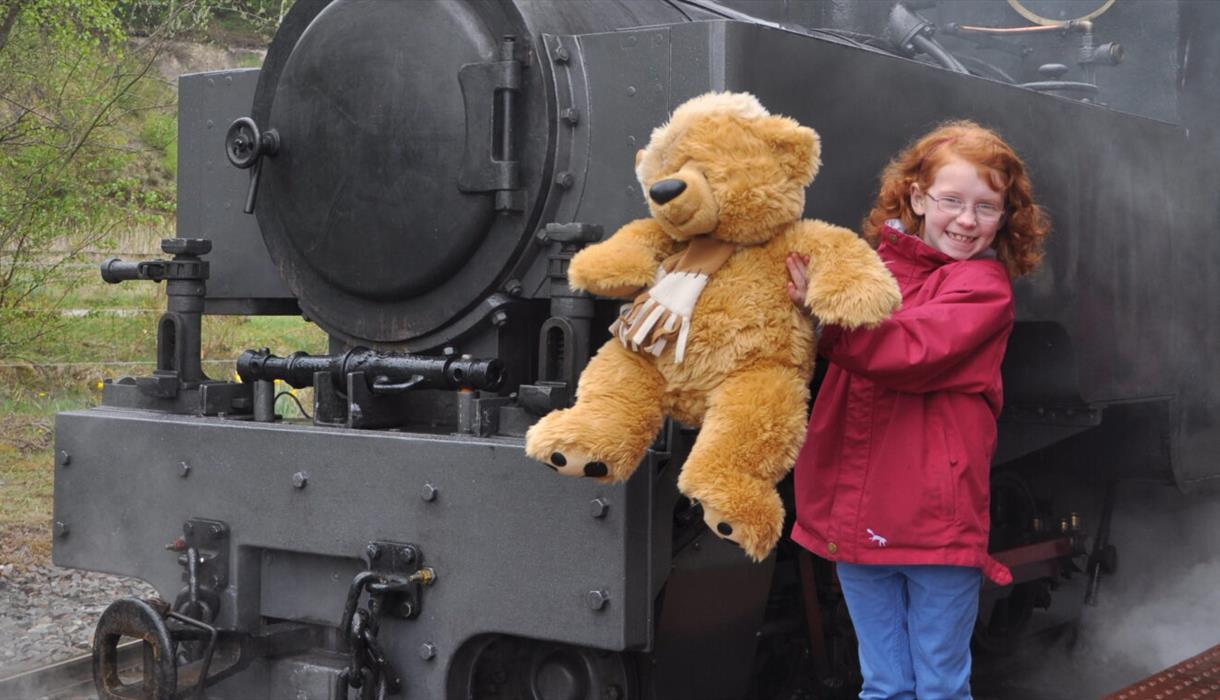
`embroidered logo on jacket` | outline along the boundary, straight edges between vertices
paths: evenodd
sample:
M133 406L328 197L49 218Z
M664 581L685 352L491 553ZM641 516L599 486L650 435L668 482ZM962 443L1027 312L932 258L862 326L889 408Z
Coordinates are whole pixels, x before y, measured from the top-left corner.
M867 528L866 530L870 537L870 542L872 542L883 548L887 546L888 542L888 539L874 532L871 528Z

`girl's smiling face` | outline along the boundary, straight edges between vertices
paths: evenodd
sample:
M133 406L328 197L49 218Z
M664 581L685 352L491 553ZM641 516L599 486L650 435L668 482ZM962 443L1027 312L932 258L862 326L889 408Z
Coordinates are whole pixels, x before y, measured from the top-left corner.
M922 237L925 243L954 259L963 260L974 258L984 253L990 248L1003 221L1002 215L996 218L995 214L1004 212L1004 196L992 188L990 183L981 177L976 166L959 158L954 158L939 168L926 192L916 183L912 183L909 194L912 210L924 220ZM949 213L953 208L961 208L958 214Z

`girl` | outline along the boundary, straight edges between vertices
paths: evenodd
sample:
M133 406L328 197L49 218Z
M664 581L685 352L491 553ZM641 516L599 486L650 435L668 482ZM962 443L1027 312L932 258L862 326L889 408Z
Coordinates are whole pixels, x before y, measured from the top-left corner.
M969 698L970 644L982 574L1001 585L1011 581L1009 570L988 556L990 464L1002 402L1000 366L1014 317L1011 280L1036 268L1050 223L1033 200L1023 162L997 134L969 121L944 124L912 144L884 169L878 200L864 223L864 231L903 289L903 308L876 328L845 331L829 325L822 330L818 349L831 363L813 408L806 441L795 465L797 519L791 537L811 552L837 562L838 577L858 636L864 700L891 698L934 700ZM804 299L806 262L794 256L788 259L790 295L798 305Z

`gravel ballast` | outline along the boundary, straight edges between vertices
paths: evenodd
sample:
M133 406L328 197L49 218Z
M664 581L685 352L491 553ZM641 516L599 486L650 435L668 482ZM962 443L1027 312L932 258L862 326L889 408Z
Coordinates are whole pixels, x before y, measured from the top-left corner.
M117 598L129 596L148 597L157 595L153 588L140 580L100 573L88 572L36 563L0 563L0 679L53 662L75 657L91 651L93 631L100 614Z

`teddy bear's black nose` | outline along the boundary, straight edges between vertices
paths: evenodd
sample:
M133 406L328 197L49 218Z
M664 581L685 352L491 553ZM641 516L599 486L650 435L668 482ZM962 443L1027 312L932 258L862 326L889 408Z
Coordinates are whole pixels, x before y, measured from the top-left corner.
M649 195L652 200L658 204L664 204L673 199L683 192L686 188L686 183L679 179L665 179L657 182L649 188Z

